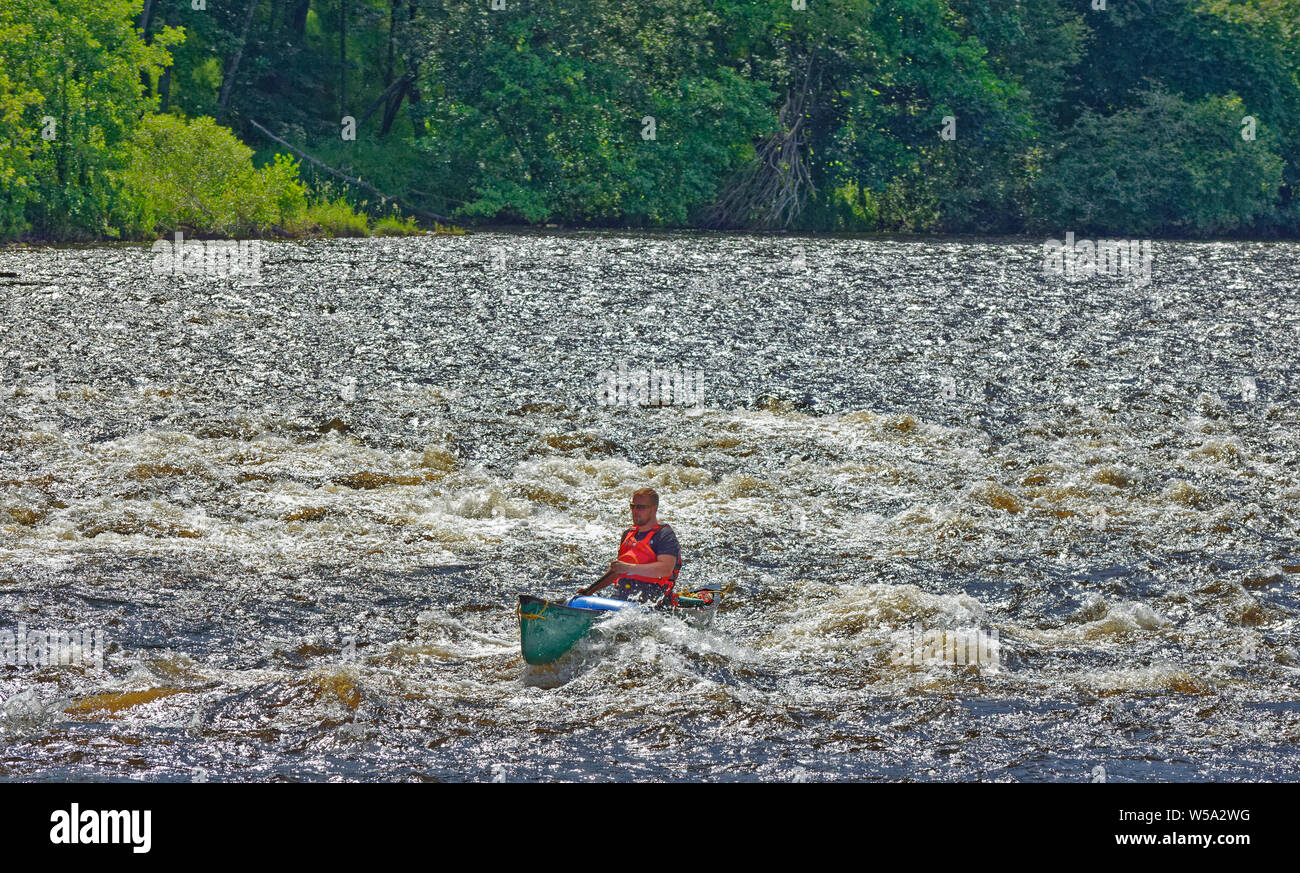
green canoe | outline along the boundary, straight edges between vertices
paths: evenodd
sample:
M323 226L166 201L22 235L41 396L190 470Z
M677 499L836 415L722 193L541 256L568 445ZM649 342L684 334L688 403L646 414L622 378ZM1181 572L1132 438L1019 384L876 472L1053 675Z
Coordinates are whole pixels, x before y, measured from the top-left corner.
M598 622L611 616L620 608L647 608L599 597L579 597L572 599L575 605L528 595L520 595L518 608L522 653L527 663L534 665L550 664L563 656ZM676 607L662 609L677 615L695 626L704 627L710 626L720 598L703 599L693 596L699 591L680 594ZM577 604L597 605L601 608L580 608ZM708 588L701 591L720 592L721 588Z
M521 645L524 658L529 664L538 665L548 664L560 658L585 635L596 620L609 615L596 610L571 608L558 601L552 601L528 595L521 595L518 609L520 621Z

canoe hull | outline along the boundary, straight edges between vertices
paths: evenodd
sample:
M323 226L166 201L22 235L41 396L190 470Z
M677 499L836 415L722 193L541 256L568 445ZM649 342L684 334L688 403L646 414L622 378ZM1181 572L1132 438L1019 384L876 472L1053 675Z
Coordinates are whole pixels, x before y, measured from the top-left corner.
M570 650L590 629L596 620L611 614L597 610L572 608L559 601L551 601L527 595L521 595L519 605L521 644L522 653L527 663L535 665L549 664L557 660Z

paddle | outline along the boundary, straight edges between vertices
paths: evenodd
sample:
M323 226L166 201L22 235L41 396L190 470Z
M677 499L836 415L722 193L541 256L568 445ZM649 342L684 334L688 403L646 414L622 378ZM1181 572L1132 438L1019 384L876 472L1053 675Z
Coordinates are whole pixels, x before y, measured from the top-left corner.
M593 584L584 588L579 589L577 593L580 596L590 596L608 584L617 574L612 571L608 572Z

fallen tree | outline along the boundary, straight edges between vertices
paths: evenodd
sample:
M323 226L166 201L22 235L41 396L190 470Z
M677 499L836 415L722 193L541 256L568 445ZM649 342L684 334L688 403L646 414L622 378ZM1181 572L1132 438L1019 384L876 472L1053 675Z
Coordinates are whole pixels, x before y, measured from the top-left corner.
M348 175L324 163L308 153L272 133L255 120L250 119L249 123L273 141L289 149L295 154L340 179L372 193L384 202L392 201L411 214L433 221L454 225L460 222L447 216L421 209L413 206L399 198L381 191L360 179Z
M804 71L802 87L789 89L778 116L779 128L759 145L755 162L738 173L725 188L715 203L705 211L705 225L716 228L772 229L788 228L802 211L808 200L816 191L809 166L804 125L809 96L812 67L811 59Z

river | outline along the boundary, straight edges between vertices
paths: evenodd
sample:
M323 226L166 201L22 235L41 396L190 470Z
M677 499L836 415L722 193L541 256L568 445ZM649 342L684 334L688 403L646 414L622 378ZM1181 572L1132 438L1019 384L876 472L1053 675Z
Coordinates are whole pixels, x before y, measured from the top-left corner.
M1300 244L1155 242L1150 277L1061 277L1044 269L1042 241L554 232L260 243L257 276L165 275L147 245L0 249L0 731L4 780L288 781L935 780L1044 781L1296 780L1300 773L1299 412ZM683 586L716 581L729 588L713 628L696 630L671 617L620 616L554 667L528 667L519 656L517 595L564 595L600 575L627 523L630 492L649 485L683 544ZM936 640L960 632L982 640L980 664L947 655ZM639 403L635 374L654 370L677 392ZM42 632L82 634L43 663L30 641Z

